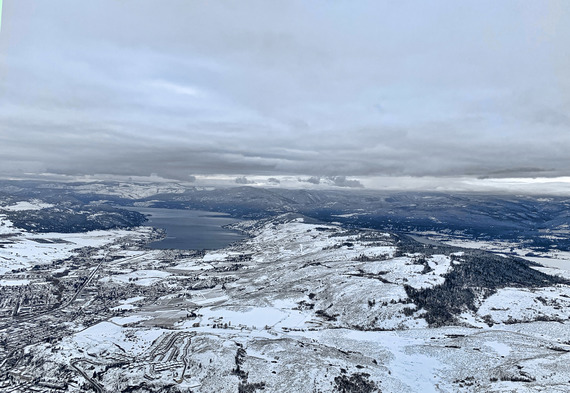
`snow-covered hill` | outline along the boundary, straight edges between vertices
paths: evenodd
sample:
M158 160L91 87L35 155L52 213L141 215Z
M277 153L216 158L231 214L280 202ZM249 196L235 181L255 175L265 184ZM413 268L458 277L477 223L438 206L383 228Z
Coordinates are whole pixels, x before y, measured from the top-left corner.
M296 214L234 224L250 238L225 249L202 253L141 249L136 240L151 236L144 229L110 232L113 243L90 243L90 252L81 251L81 263L68 245L48 279L51 265L46 263L43 272L6 273L4 278L28 280L24 285L0 287L5 295L18 298L17 306L5 309L0 334L6 360L1 363L4 381L25 390L35 387L56 391L179 392L491 392L536 391L562 392L570 390L568 304L570 288L564 278L546 275L524 260L456 247L419 243L403 235L322 223ZM42 308L21 296L36 296L38 285L56 288L53 306ZM46 340L27 334L38 329L51 332Z

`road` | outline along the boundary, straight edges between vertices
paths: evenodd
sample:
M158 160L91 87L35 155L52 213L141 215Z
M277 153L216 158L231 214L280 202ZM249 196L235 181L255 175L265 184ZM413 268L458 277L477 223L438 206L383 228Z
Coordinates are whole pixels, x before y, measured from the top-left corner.
M78 359L80 360L72 360L70 363L71 367L73 368L90 383L96 392L100 393L104 393L104 389L102 385L101 385L96 381L87 375L83 370L78 367L77 368L77 363L79 363L85 361L87 361L83 359Z

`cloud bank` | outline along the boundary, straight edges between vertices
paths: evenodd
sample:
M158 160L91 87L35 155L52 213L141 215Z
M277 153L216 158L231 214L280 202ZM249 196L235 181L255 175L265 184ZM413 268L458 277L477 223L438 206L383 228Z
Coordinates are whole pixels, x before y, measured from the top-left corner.
M100 0L96 2L19 0L5 3L0 38L0 175L47 172L71 175L107 174L144 177L153 173L166 178L192 180L190 176L223 174L247 181L253 176L297 176L314 181L329 179L339 187L360 187L358 179L368 177L464 177L481 178L570 176L570 23L570 3L563 1L440 1L436 2L392 1L223 1L219 2L126 0Z

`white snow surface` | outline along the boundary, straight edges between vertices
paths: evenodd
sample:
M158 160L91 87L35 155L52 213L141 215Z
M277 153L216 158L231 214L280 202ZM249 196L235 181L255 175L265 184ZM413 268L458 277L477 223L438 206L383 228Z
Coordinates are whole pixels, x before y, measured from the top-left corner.
M448 255L397 254L389 234L370 233L360 236L334 225L310 224L301 219L238 223L253 236L225 250L210 251L203 257L166 251L136 251L108 246L132 231L105 231L82 234L30 234L17 230L0 251L0 267L18 264L27 267L69 256L85 245L103 248L93 255L100 259L111 253L115 258L98 271L90 290L102 286L121 294L103 321L82 330L80 322L67 322L75 332L56 343L26 348L45 364L52 362L69 365L75 360L87 370L103 371L97 362L108 365L126 358L128 366L108 369L100 379L109 391L120 391L126 383L171 384L197 392L235 392L240 382L235 360L242 356L241 368L248 377L247 383L265 382L265 392L332 392L340 376L366 375L382 392L502 392L569 391L570 369L570 324L570 287L559 285L542 288L502 288L483 300L476 312L467 308L457 320L464 325L429 329L424 314L407 296L405 284L417 289L440 285L454 265ZM28 280L13 277L0 280L1 285ZM540 317L559 317L559 322L534 322ZM512 378L526 375L536 380L525 383ZM231 258L244 256L235 270ZM88 303L88 290L78 298ZM4 230L11 224L5 221Z
M58 259L63 259L67 258L73 254L75 250L84 247L99 247L116 241L120 238L130 236L133 232L125 230L111 230L107 231L94 231L83 233L26 233L20 232L19 236L15 236L8 239L3 248L0 248L0 274L3 274L13 269L27 268L37 265L48 264Z
M13 211L39 210L46 208L49 208L55 206L52 204L46 203L36 200L32 200L30 201L21 201L16 203L12 205L4 206L0 206L0 210Z

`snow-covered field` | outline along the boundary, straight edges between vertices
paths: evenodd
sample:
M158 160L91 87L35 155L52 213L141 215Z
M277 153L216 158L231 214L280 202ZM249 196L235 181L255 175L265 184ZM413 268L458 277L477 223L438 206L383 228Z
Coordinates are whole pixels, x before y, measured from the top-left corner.
M112 230L108 231L95 231L84 233L69 234L53 233L20 233L16 236L2 239L4 247L0 248L0 275L10 271L23 268L28 268L37 265L42 265L49 264L56 260L67 258L75 253L75 250L85 247L92 247L97 248L115 242L119 239L132 235L132 231L124 230Z
M55 206L53 204L45 203L38 200L33 200L29 201L21 201L11 205L0 206L0 210L13 211L38 210Z
M79 291L76 301L62 312L74 316L61 325L69 332L61 340L26 346L28 368L41 378L47 375L70 381L66 390L76 392L102 387L105 391L254 392L448 392L570 392L570 287L564 284L527 287L502 287L476 299L474 308L464 307L452 326L433 327L426 318L427 310L414 303L410 290L430 290L446 284L450 273L465 261L467 251L434 248L429 252L402 253L395 235L364 230L349 230L337 225L308 223L301 217L286 216L271 219L238 223L233 226L248 233L251 237L226 249L199 254L126 249L113 244L133 231L111 231L67 235L18 233L0 252L13 265L29 267L41 260L47 262L71 256L80 247L90 246L96 249L90 258L112 257L99 270L92 268L84 291ZM96 304L100 320L87 313ZM4 286L15 285L12 278L0 281Z
M558 271L557 274L563 275L567 275L570 270L570 251L552 250L544 252L539 252L528 248L522 247L517 243L497 240L491 241L467 239L459 237L455 238L446 234L444 235L431 232L429 233L423 233L424 238L438 241L445 244L458 247L484 250L504 255L514 255L530 261L535 262L550 268L564 271ZM549 273L553 274L554 270Z
M101 282L127 283L131 282L138 285L148 286L161 281L164 278L170 276L170 274L166 272L157 270L135 270L126 274L119 274L101 278Z

